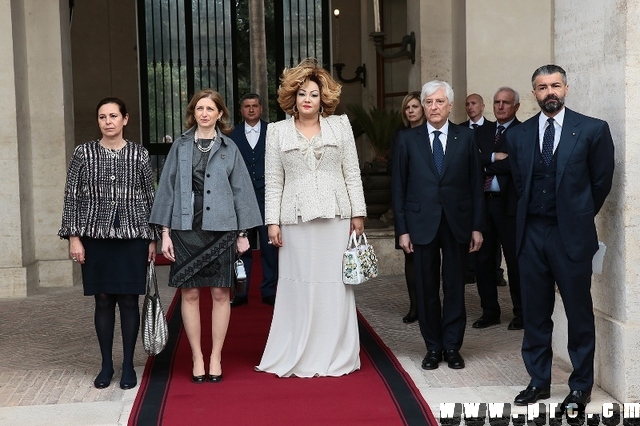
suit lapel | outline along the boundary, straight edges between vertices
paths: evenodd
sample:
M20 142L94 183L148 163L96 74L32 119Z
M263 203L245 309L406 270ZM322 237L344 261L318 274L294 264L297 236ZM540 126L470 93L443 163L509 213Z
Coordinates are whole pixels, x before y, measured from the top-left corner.
M533 167L535 160L535 149L539 150L538 131L538 125L539 113L522 125L518 126L524 134L521 146L522 154L521 156L522 160L520 166L524 171L523 175L525 178L524 187L527 194L526 196L528 200L528 193L530 188L533 172Z
M456 152L459 148L461 144L459 142L459 128L455 125L449 121L449 125L443 166L442 171L443 176L446 172L449 164L452 162ZM435 169L435 163L434 166Z
M297 140L297 135L293 117L290 117L284 122L282 135L281 136L281 151L287 151L295 149L299 149L299 144Z
M557 171L556 190L557 190L561 181L567 164L577 142L580 132L578 127L579 123L579 118L571 110L566 109L560 138L558 146L556 150Z

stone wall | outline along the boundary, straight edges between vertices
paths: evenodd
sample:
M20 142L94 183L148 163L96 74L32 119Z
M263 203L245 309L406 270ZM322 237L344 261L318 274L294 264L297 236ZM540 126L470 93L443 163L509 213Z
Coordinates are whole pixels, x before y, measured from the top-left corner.
M634 176L640 173L636 168L627 168L625 164L638 164L640 160L640 145L626 142L626 136L639 134L640 126L636 116L640 106L637 94L640 88L640 47L637 42L640 37L638 18L640 14L640 0L602 2L597 0L555 0L555 62L565 68L568 74L569 94L567 98L567 106L583 113L607 120L610 125L616 149L616 167L612 192L596 220L600 239L608 246L602 275L593 275L592 291L596 316L596 383L620 401L637 401L640 397L640 367L636 361L640 352L640 283L638 279L640 271L640 240L638 213L640 209L640 177ZM554 352L568 361L566 353L566 323L562 304L558 301L554 320L558 329L565 333L554 333Z
M0 141L0 166L1 197L0 221L4 224L0 233L3 244L3 254L0 258L0 297L22 297L44 285L62 286L72 284L72 265L68 258L67 245L56 236L61 216L62 200L67 161L67 143L73 123L71 97L72 92L69 47L69 15L68 2L62 0L46 2L27 0L23 1L2 2L0 20L3 35L0 39L0 51L4 59L0 67L1 91L0 102L4 113Z
M550 62L553 55L553 33L552 0L540 0L529 2L506 0L487 0L482 2L472 1L466 2L466 93L479 93L484 99L486 107L485 116L491 120L495 120L492 105L492 97L500 86L510 86L519 92L521 99L521 105L517 116L522 122L540 110L531 93L530 77L535 69ZM457 92L458 99L462 102L465 95Z

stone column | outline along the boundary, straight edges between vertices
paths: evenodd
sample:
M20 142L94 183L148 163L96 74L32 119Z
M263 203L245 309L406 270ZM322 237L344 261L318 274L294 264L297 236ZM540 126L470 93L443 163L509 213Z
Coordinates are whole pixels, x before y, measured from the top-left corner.
M0 170L1 197L0 222L4 225L0 233L4 253L0 258L0 297L21 297L41 286L73 285L73 266L68 259L67 244L55 236L60 223L63 191L69 150L72 145L72 113L69 41L69 15L68 2L62 0L47 2L26 0L5 2L0 5L0 50L5 58L2 62L0 74L5 79L0 86L0 105L5 114L0 133L0 156L2 163Z
M465 0L442 1L434 0L407 0L407 27L416 34L416 67L411 68L409 74L409 80L411 87L421 87L425 83L434 79L447 81L452 87L454 91L454 108L451 118L454 122L463 121L465 116L464 101L466 94L466 54L465 31L466 22L465 13Z
M610 124L616 150L616 167L612 191L596 219L599 237L608 247L602 275L593 275L592 292L596 317L596 383L621 402L633 402L640 399L640 365L637 361L640 350L640 250L639 211L640 170L634 165L640 163L640 144L632 142L640 132L640 124L637 115L640 110L640 45L636 42L640 37L640 0L619 0L612 4L595 0L555 0L555 62L567 70L569 89L567 106L585 114L604 119ZM566 352L566 333L557 332L567 327L562 304L558 301L555 317L554 352L569 361Z

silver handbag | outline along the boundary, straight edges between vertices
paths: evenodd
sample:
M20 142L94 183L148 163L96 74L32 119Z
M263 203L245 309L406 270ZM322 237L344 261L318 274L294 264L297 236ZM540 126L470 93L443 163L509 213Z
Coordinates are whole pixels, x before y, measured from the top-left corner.
M235 273L236 277L236 283L234 290L235 294L245 294L247 290L247 278L245 266L243 261L239 258L234 264Z
M142 314L142 339L144 350L150 357L159 354L166 346L168 339L168 326L165 315L158 292L157 280L155 272L154 262L150 262L148 270L146 294L144 300Z

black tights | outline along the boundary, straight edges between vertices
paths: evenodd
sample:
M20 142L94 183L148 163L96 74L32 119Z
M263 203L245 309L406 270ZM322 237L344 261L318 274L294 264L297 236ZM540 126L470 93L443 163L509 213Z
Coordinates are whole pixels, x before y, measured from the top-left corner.
M133 372L133 360L134 352L140 326L140 317L138 305L139 296L134 294L125 295L100 293L95 296L95 309L94 322L102 357L102 371L113 371L113 365L112 352L115 321L115 308L116 304L119 306L123 347L123 372Z

